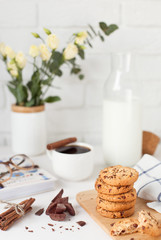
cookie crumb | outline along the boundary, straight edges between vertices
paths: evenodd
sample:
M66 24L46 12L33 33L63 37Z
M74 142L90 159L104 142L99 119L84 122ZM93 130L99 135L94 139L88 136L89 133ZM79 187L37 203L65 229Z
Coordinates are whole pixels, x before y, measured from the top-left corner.
M55 231L54 227L53 229L52 227L52 231Z

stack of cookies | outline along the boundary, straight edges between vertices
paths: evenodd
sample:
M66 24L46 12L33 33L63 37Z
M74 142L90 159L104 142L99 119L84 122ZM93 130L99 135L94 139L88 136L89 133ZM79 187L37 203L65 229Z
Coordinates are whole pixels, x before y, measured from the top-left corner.
M98 193L97 200L97 210L102 216L110 218L122 218L131 216L134 213L136 200L136 191L133 187L134 182L136 181L138 177L138 173L135 169L118 165L106 168L102 170L101 171L99 176L95 184L95 189L96 189Z

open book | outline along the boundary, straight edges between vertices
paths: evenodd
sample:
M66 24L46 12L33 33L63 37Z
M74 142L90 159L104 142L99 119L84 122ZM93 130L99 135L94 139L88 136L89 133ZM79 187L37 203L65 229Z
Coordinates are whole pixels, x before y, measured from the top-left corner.
M52 190L54 189L54 183L57 179L54 177L49 173L45 170L40 168L34 168L34 169L26 171L21 170L15 171L14 171L12 176L11 179L1 184L0 185L0 199L3 200L10 200L24 197Z

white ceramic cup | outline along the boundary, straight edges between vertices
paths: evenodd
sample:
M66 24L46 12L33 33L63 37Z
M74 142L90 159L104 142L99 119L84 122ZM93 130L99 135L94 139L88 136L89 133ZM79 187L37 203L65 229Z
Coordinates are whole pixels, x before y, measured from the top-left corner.
M51 160L54 172L56 175L64 179L71 181L78 181L83 180L87 178L92 174L94 162L93 161L93 147L90 145L85 143L75 142L77 143L72 143L67 145L76 145L86 147L90 149L90 151L85 153L75 154L73 154L61 153L54 150L47 150L47 154Z

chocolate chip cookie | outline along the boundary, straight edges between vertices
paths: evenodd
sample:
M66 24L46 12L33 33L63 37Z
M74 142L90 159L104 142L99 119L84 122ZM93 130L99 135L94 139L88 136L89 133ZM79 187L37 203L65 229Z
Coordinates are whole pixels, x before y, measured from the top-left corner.
M100 177L98 178L97 179L95 183L95 188L98 193L105 194L109 194L113 195L116 194L120 194L128 192L133 188L133 184L124 186L114 186L106 184Z
M137 179L139 174L138 173L135 169L128 167L124 167L120 165L116 165L118 166L113 166L106 168L100 172L100 176L106 184L116 186L125 186L133 184Z
M131 208L127 210L121 211L109 211L105 209L101 208L103 207L97 206L96 209L100 215L101 215L108 218L125 218L130 216L133 215L134 211L135 211L135 207L134 206Z
M143 211L139 212L139 218L138 216L139 226L139 231L143 233L145 233L152 236L156 236L156 237L160 235L161 235L161 230L159 222L148 212L145 211L145 210L141 210Z
M139 222L137 219L129 218L128 219L124 219L119 221L115 223L114 224L112 227L111 231L111 235L116 236L130 234L138 232L138 228Z
M106 200L112 202L128 202L132 201L136 199L136 192L135 188L131 189L129 192L125 193L112 195L113 194L104 194L100 193L99 192L98 197L104 200Z
M98 197L97 196L96 203L97 201L97 206L99 206L109 211L120 211L127 210L131 208L135 205L136 201L137 200L135 200L128 202L112 202L102 199Z

